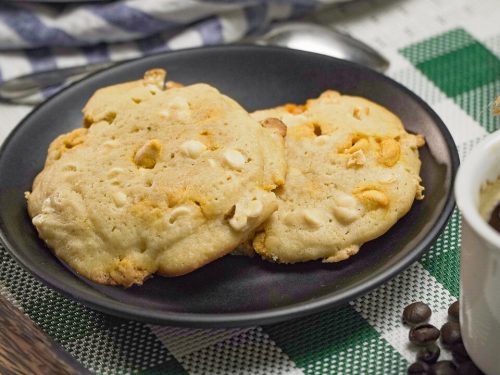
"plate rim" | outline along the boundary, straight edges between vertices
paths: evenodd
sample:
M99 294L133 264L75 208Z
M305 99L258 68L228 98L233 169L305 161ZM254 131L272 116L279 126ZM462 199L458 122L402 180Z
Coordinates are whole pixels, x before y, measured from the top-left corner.
M311 300L271 309L251 312L233 313L192 313L155 310L146 310L138 306L128 305L110 298L94 298L88 291L73 288L53 280L39 267L32 267L27 259L18 253L4 232L4 221L0 217L0 241L6 249L21 266L44 284L67 297L99 311L116 316L150 323L180 326L213 328L218 327L240 327L270 324L305 316L344 304L370 291L388 281L406 269L418 259L444 230L455 207L455 200L453 194L453 186L460 161L456 145L448 128L433 109L415 93L395 80L364 66L348 61L314 53L280 47L237 44L199 47L159 53L120 63L92 74L69 85L53 96L33 108L14 128L5 139L0 148L0 160L2 159L10 142L23 127L25 123L43 107L76 86L84 83L88 79L116 68L158 58L158 57L176 54L184 54L204 50L223 51L228 49L248 51L250 49L283 52L295 54L318 55L337 63L347 64L359 69L371 72L379 79L394 85L408 95L433 119L447 146L450 156L450 187L447 194L445 204L439 217L427 233L425 238L397 263L373 278L342 292L332 295L327 295Z

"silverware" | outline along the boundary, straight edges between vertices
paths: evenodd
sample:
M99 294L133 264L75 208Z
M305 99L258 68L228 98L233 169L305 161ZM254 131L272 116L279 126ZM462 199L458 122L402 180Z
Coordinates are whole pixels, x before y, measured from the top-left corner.
M267 33L255 39L253 43L265 45L274 45L312 52L326 55L354 62L371 68L380 72L385 71L389 66L389 62L378 52L366 44L348 35L327 27L312 23L298 22L290 22L279 24L273 28Z
M251 39L244 40L244 42L273 46L278 46L318 53L358 63L382 72L388 68L389 63L382 55L366 44L347 35L326 27L310 23L300 22L288 22L274 27L264 35ZM114 65L117 62L106 62L37 72L7 80L0 84L0 100L33 104L43 101L43 97L37 94L42 90L49 87L72 83L90 74Z

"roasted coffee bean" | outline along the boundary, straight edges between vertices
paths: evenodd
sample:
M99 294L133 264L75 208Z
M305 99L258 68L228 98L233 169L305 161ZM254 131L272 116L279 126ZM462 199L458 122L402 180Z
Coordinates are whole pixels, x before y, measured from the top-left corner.
M434 375L458 375L457 370L455 365L450 361L439 361L431 367L431 374Z
M405 307L403 313L403 322L407 324L413 325L422 323L428 320L431 316L432 312L428 305L422 302L415 302Z
M454 344L449 348L452 352L453 358L454 358L456 362L460 363L470 361L470 358L467 352L463 343L459 342Z
M449 306L448 311L449 316L455 320L459 321L459 301L457 301L455 302Z
M440 331L434 326L430 324L423 324L412 328L409 333L409 340L416 345L425 346L437 340L440 335Z
M448 346L449 346L453 345L462 341L460 326L458 322L446 322L441 328L441 339L444 344Z
M407 370L408 375L426 375L430 374L430 367L428 364L424 362L419 361L414 363L408 368L408 372Z
M461 375L483 375L483 372L478 368L476 366L472 361L468 361L468 362L461 363L458 367L458 374Z
M429 364L435 364L438 359L440 355L440 350L439 346L438 346L434 344L422 348L418 351L417 356L417 360L425 362Z

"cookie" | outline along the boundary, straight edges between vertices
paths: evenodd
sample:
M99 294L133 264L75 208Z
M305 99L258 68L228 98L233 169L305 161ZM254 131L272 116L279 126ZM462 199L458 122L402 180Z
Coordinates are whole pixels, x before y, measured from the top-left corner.
M415 198L423 199L423 189L419 175L420 167L418 148L424 144L423 137L406 132L399 118L383 107L363 98L340 95L333 91L326 91L319 98L310 100L304 105L289 105L253 113L255 119L262 121L272 117L282 120L287 126L286 144L288 172L285 184L277 190L278 208L253 240L254 251L269 260L282 263L292 263L320 259L326 262L336 262L344 260L357 253L362 244L382 235L410 210Z
M238 104L209 85L202 84L164 89L164 71L156 70L145 74L145 79L99 89L84 107L84 127L60 136L51 143L45 166L33 183L32 192L27 194L28 209L38 233L56 255L78 273L97 283L128 286L141 283L154 272L171 277L186 274L230 252L239 244L247 240L278 206L273 190L285 181L284 140L277 129L263 127Z

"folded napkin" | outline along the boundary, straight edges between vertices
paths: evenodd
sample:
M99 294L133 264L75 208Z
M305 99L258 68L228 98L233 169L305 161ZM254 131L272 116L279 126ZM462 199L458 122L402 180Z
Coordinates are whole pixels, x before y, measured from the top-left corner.
M29 3L0 3L0 81L33 72L82 64L129 59L169 50L234 42L246 36L260 33L267 29L272 22L300 17L326 4L338 2L339 0L197 0L124 0L111 2L91 2L66 5L44 5ZM50 95L54 90L48 90L45 94Z

